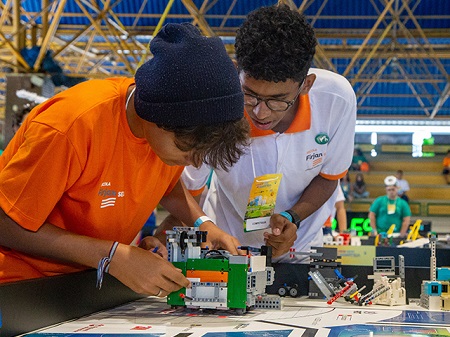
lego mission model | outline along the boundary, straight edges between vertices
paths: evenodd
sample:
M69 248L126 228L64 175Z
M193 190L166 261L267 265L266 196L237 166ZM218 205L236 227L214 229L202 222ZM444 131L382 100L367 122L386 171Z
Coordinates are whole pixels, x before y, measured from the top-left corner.
M341 273L340 262L337 262L338 257L336 248L314 247L316 253L310 254L312 260L309 274L310 278L309 293L309 298L326 298L327 304L331 304L341 297L350 303L362 306L374 304L390 305L406 305L405 274L405 270L404 259L402 255L399 256L399 276L395 275L395 261L394 257L374 257L374 275L369 275L368 279L374 279L374 285L372 290L364 294L360 293L367 287L365 285L359 288L353 278L345 278Z
M431 252L430 261L430 280L422 280L420 302L420 306L430 310L450 310L450 268L436 268L436 245L437 239L435 235L431 235L429 239Z
M260 256L238 255L232 255L224 250L209 250L201 247L201 243L206 241L206 232L190 227L175 227L171 230L166 231L166 243L169 261L176 267L182 270L183 274L191 281L191 289L183 288L168 295L167 303L172 306L181 306L199 309L233 309L240 315L252 308L277 308L280 300L272 299L265 293L266 286L274 283L274 271L270 264L271 254L267 247L262 246Z

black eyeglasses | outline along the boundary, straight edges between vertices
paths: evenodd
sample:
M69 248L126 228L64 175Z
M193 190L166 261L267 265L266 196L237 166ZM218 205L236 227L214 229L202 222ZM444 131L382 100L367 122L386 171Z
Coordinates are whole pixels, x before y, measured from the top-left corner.
M263 98L244 92L244 104L250 106L254 108L262 102L264 102L270 110L280 112L285 111L295 103L301 91L303 82L302 82L296 94L294 99L290 101L286 101L277 99L269 99Z

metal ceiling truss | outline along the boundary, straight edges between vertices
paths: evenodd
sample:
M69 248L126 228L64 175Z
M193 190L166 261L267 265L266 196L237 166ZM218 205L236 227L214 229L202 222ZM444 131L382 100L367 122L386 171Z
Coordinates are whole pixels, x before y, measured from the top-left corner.
M221 36L228 51L232 57L235 31L247 13L256 7L273 4L276 0L255 1L239 0L144 0L139 2L127 0L0 0L0 116L4 113L5 97L5 77L8 72L37 72L48 49L67 75L94 78L103 78L120 75L132 76L139 65L150 57L148 48L152 36L167 22L191 22L199 28L205 36ZM425 119L450 118L449 87L450 55L450 24L422 27L420 22L450 22L450 11L423 15L417 11L424 0L278 0L294 10L303 11L315 28L319 43L314 61L316 66L340 73L348 79L358 95L358 118L406 118ZM344 14L329 14L328 7L336 5L336 1L342 4L362 4L371 9L369 15ZM22 47L40 46L40 53L34 64L28 64L20 54ZM336 28L335 22L361 22L360 28ZM40 3L31 7L30 2Z

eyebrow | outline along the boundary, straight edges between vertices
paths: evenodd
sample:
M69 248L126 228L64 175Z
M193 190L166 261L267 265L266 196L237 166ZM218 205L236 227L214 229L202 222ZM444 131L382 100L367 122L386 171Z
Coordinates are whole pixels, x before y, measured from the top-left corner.
M288 93L284 93L272 95L266 96L262 96L255 92L249 88L245 86L242 86L244 93L247 92L252 95L260 97L269 98L285 98L290 94Z

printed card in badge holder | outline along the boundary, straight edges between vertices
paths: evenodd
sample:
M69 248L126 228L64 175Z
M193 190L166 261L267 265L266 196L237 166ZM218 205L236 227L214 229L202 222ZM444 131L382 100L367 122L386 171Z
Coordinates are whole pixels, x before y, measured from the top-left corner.
M390 214L395 214L396 210L396 206L395 202L394 204L389 204L388 202L387 209L387 214L392 215Z
M282 176L282 173L276 174L268 174L261 176L255 178L252 185L244 218L244 231L246 232L268 228L270 225L270 218L274 212L278 190Z

